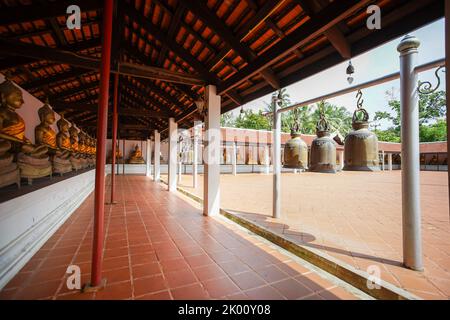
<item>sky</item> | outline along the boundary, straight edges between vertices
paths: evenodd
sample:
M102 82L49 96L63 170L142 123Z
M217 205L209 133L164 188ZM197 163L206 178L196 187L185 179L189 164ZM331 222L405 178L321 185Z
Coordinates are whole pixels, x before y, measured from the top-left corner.
M352 86L399 71L399 55L396 48L403 36L396 39L363 54L352 58L352 63L355 68L354 80ZM286 88L290 96L291 103L300 102L342 89L350 86L347 81L346 69L348 65L348 60L322 72L291 85ZM433 23L408 33L417 37L422 42L419 48L418 65L445 57L445 33L444 18ZM376 111L390 111L385 92L394 89L395 96L399 99L399 79L390 82L362 90L365 108L369 113L372 120ZM356 91L326 101L339 106L345 106L349 111L353 112L356 106ZM265 108L265 102L269 103L272 98L270 94L243 105L244 109L260 110ZM435 68L419 74L419 81L430 81L434 86L437 82L434 75ZM445 91L445 74L442 72L440 89ZM388 122L380 122L381 129L385 129L390 126ZM236 116L240 108L231 111ZM327 79L326 83L322 79Z

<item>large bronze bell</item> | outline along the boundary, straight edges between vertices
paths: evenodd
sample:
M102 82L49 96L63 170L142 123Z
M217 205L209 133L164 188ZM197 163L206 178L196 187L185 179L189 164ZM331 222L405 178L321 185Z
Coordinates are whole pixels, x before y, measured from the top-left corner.
M299 131L299 126L297 122L294 127L291 131L291 139L286 142L284 149L284 168L297 169L307 169L308 165L308 147L306 143L301 139L301 135Z
M329 126L327 122L323 113L322 112L316 127L317 138L313 140L311 147L310 164L310 171L314 172L331 173L337 173L336 158L336 146L334 140L330 137Z
M344 166L343 170L350 171L379 171L378 140L376 135L368 129L369 125L369 116L366 110L359 106L353 115L352 128L353 126L354 131L350 132L345 139L344 148ZM357 118L358 112L363 114L362 120Z

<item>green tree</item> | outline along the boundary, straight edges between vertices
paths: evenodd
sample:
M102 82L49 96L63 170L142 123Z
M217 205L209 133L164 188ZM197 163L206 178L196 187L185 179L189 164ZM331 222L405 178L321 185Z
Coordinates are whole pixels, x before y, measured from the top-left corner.
M441 119L436 122L436 123L428 125L423 125L419 127L419 131L420 139L421 142L425 142L446 141L447 139L447 128L446 121L442 119Z
M311 121L314 125L313 129L315 134L315 128L316 124L320 118L321 110L325 115L325 117L329 124L331 131L336 132L345 137L352 129L352 114L344 107L340 107L331 104L325 101L322 101L317 104L317 108L315 109L311 116Z
M231 112L227 112L227 113L222 114L220 119L220 123L221 127L234 127L236 119L234 118L232 113Z
M446 111L446 95L444 91L437 91L431 94L423 94L419 93L419 119L420 141L424 142L441 141L446 140L446 126L441 125L444 117L445 117ZM401 132L401 116L400 112L401 108L401 104L399 100L394 97L392 91L387 91L386 94L389 98L388 105L392 111L390 112L375 112L374 121L387 120L393 125L386 130L382 131L376 130L379 140L391 142L400 142Z
M264 102L265 104L264 113L268 119L270 127L269 130L272 130L273 126L273 116L274 106L272 100L273 102L274 97L276 97L278 101L279 107L279 108L283 108L287 107L291 105L290 96L287 92L287 88L283 88L278 91L277 91L272 94L270 103ZM286 114L282 112L281 120L282 124L282 129L283 127L283 122L285 122Z
M250 129L263 130L270 130L270 124L268 119L263 113L260 109L260 111L256 113L251 110L245 110L244 113L239 114L235 121L235 127L240 128Z

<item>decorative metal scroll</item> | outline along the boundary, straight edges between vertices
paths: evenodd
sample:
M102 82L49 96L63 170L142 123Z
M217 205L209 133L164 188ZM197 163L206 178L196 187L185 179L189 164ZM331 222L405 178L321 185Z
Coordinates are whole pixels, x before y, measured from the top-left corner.
M424 94L430 94L435 92L439 87L441 83L441 79L439 75L439 71L442 70L442 72L446 72L445 67L446 66L442 65L437 68L435 72L435 75L437 79L437 83L435 87L433 88L432 84L430 81L420 82L419 80L418 91L419 93Z
M316 130L319 132L323 132L327 131L327 133L330 129L329 123L328 122L325 117L325 114L322 109L320 113L320 117L316 125Z
M357 109L354 111L352 119L353 122L362 121L367 122L369 119L369 115L368 113L363 107L364 100L362 99L363 95L361 90L358 90L356 97L357 99ZM358 118L358 113L362 113L363 114L363 118L361 119Z

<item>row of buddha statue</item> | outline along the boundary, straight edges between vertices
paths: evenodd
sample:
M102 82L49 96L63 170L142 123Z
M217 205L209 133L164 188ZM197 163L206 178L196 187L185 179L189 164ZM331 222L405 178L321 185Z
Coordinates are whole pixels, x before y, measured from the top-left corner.
M144 164L146 163L144 157L143 159L142 153L138 145L136 144L134 148L130 153L130 154L129 158L125 161L119 147L117 145L116 150L116 163L122 164L126 162L126 163L133 164ZM112 163L112 152L111 150L111 154L108 158L108 163Z
M27 179L30 185L33 179L51 176L56 173L62 175L69 172L95 166L96 141L91 137L71 124L63 117L56 122L59 131L57 134L52 127L56 120L55 113L47 102L37 111L41 123L35 127L35 141L34 145L25 135L26 123L16 111L22 107L24 103L22 91L12 82L7 79L0 84L0 187L16 184L20 187L21 178Z

